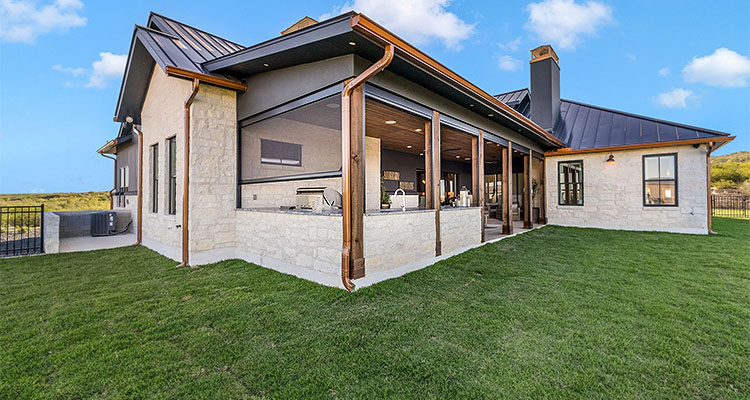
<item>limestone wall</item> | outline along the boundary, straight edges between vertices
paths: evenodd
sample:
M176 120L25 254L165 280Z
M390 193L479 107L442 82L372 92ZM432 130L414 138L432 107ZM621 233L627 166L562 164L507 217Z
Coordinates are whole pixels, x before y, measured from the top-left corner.
M242 208L277 208L281 206L294 206L296 203L295 197L297 188L304 187L331 187L341 193L342 189L342 181L340 177L303 180L253 184L242 185Z
M441 248L443 254L447 254L459 250L481 243L481 208L477 207L463 207L461 208L448 208L441 210L440 215Z
M417 261L435 258L435 211L431 210L405 212L392 212L364 215L364 247L366 276L400 267Z
M687 145L670 147L550 157L546 158L547 206L549 223L561 225L612 229L664 231L707 234L707 214L706 149L703 144L698 148ZM677 153L677 173L678 181L677 196L678 206L671 207L648 207L643 205L643 156L660 154ZM567 206L558 204L558 162L568 160L583 160L584 206ZM605 163L610 153L616 158L614 163Z
M340 286L341 251L342 237L342 217L334 215L315 215L252 210L236 210L237 253L237 257L253 263L331 286Z
M60 226L60 217L56 214L52 212L44 212L44 238L43 249L46 254L54 254L59 252Z

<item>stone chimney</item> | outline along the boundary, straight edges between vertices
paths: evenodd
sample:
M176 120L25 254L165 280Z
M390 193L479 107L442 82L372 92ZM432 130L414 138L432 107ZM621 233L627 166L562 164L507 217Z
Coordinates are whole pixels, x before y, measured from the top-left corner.
M532 58L530 64L531 120L549 132L551 132L560 114L560 70L558 62L559 59L552 47L549 45L544 45L531 50Z
M282 35L285 35L307 27L314 25L319 22L307 16L306 16L288 28L281 32Z

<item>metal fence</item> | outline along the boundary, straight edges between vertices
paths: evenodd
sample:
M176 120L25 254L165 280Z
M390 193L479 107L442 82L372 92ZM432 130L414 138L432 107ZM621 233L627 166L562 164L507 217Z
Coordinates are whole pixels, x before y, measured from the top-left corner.
M0 257L15 256L44 253L44 205L38 206L0 206Z
M750 219L750 196L734 195L711 195L711 202L712 216L732 218Z

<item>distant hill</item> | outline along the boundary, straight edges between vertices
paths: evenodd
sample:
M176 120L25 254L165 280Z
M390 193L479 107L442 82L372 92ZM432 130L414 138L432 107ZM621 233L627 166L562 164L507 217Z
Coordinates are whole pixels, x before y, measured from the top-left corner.
M737 152L725 155L711 157L711 179L714 192L728 194L739 194L750 195L750 152L745 151L743 152Z
M742 152L737 152L725 155L719 156L712 156L711 161L712 165L725 163L727 162L746 163L750 162L750 152L746 151L740 151Z
M109 209L110 201L108 192L86 192L82 193L51 193L29 194L0 194L0 206L10 206L45 205L45 211L65 211L88 210L104 210Z

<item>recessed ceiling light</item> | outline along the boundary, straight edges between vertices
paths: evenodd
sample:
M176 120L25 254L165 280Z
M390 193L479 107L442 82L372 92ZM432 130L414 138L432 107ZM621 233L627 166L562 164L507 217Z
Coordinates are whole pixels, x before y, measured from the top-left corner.
M398 123L394 120L389 120L385 121L385 124L392 125Z
M473 107L474 107L474 104L471 104L468 106Z
M415 132L422 132L422 129L421 128L417 128L416 130L415 128Z
M406 148L411 149L412 147L412 145L407 145Z
M472 159L470 157L466 157L465 160L468 161Z
M351 41L347 43L351 46L355 46L356 44L355 42Z
M496 144L497 148L498 147L502 146L500 144Z
M264 63L263 66L265 67L269 67L269 64L268 63Z
M492 117L495 115L491 113L487 115L489 116L487 117Z
M424 153L420 153L419 156L424 156Z
M460 159L461 157L462 156L458 155L455 157Z
M337 103L330 103L326 104L326 107L331 109L335 109L340 107L341 106Z

